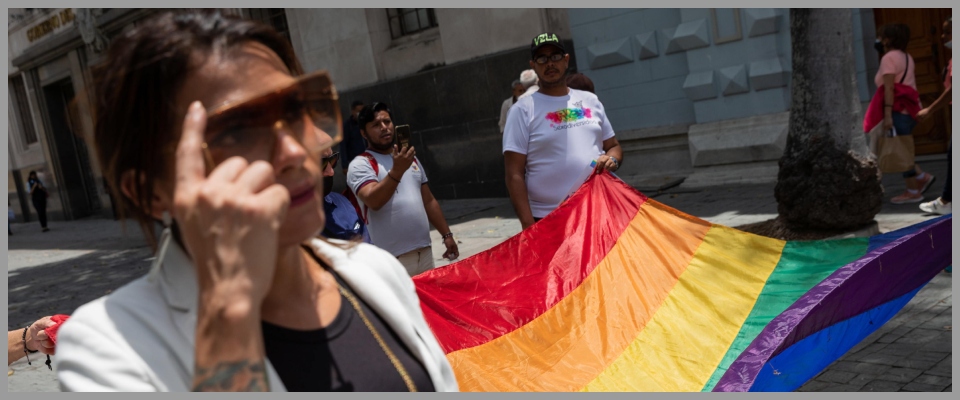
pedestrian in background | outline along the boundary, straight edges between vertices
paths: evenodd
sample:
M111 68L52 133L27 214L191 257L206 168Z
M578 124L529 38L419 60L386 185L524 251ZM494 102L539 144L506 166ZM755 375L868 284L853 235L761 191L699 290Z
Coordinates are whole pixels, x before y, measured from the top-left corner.
M338 162L339 154L327 148L322 155L321 167L324 183L324 209L326 220L322 234L324 237L345 240L359 240L372 244L366 225L349 199L343 195L332 191L334 168Z
M365 151L367 146L365 141L361 135L357 119L358 114L365 104L362 101L356 100L351 103L351 114L344 120L343 127L343 139L339 146L339 154L342 161L342 171L345 177L350 162L355 157Z
M512 96L504 100L501 106L500 112L499 125L500 133L503 134L504 127L509 109L517 100L518 96L524 93L525 89L518 78L511 83Z
M882 131L885 134L894 130L898 136L910 135L917 123L916 117L921 107L915 76L915 61L906 51L910 38L909 26L902 24L890 24L879 28L878 37L885 51L875 78L875 84L880 90L874 96L882 96ZM914 203L923 201L923 194L935 180L934 176L924 171L915 163L911 168L902 173L907 189L903 194L893 197L890 201L895 204ZM881 102L875 101L870 104L880 104ZM878 113L867 113L871 115Z
M43 232L49 231L47 224L47 217L46 213L47 199L49 194L46 188L38 177L37 171L34 170L29 173L28 178L28 186L32 204L37 212L39 221Z
M521 84L524 88L524 92L518 96L518 101L523 98L531 95L539 90L539 78L536 72L532 69L528 69L521 72L519 79Z
M582 90L595 94L595 90L594 85L591 79L582 73L578 73L570 74L567 78L567 86L572 89Z
M951 138L947 153L948 166L946 180L941 196L934 200L920 205L920 209L926 212L943 215L952 213L951 173L952 165L952 136ZM948 112L952 114L952 102L951 98L952 88L952 57L944 73L945 78L943 83L945 90L931 105L921 110L918 114L918 118L922 121L928 118L934 112L946 105ZM941 39L944 46L949 52L952 48L952 16L943 23Z

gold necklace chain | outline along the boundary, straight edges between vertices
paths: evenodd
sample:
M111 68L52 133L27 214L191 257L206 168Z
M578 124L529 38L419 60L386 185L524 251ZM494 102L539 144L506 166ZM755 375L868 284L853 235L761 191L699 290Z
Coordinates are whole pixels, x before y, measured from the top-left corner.
M338 283L337 284L339 290L343 297L348 300L366 326L380 346L400 375L410 392L417 392L416 386L400 362L384 341L365 314L362 310L357 300Z

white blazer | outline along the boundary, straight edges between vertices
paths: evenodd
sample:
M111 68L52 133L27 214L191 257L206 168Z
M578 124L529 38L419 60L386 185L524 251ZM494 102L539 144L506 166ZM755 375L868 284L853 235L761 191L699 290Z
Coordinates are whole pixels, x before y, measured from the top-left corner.
M192 384L198 291L194 267L181 247L164 235L158 256L148 274L105 296L80 307L59 330L55 366L62 391L190 391ZM347 251L314 238L310 243L316 253L327 257L332 263L332 267L369 306L378 313L423 364L437 391L457 391L458 387L451 366L424 318L413 282L397 259L382 249L363 243ZM272 392L286 390L270 361L266 360L267 377Z

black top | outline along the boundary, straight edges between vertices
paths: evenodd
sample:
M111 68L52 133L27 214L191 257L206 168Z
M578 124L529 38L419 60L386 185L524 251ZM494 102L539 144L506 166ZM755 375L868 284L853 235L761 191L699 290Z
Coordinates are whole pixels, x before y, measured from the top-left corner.
M37 179L28 179L28 189L33 188L35 184L37 185L31 194L33 199L45 199L46 197L45 188L41 182Z
M343 137L340 146L340 157L342 168L346 169L354 158L365 151L367 147L366 140L361 136L359 122L351 115L343 122Z
M262 321L266 354L288 391L346 391L369 392L408 391L400 375L348 300L341 295L341 306L337 315L328 327L310 331L293 330ZM432 381L422 364L402 342L394 332L360 297L356 295L336 273L330 270L337 282L357 299L363 311L381 337L403 366L419 391L435 391Z

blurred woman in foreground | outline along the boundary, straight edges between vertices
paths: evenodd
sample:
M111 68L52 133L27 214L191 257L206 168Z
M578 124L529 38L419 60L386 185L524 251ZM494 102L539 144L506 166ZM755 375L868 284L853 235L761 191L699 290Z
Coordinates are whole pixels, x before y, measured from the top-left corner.
M97 101L95 138L101 165L125 212L138 220L151 240L156 223L165 225L150 274L78 309L60 331L57 362L58 377L63 390L106 391L281 391L449 391L458 389L452 370L422 314L412 280L392 255L367 244L316 238L324 225L321 153L340 140L339 106L332 83L324 72L301 76L301 68L288 42L266 25L206 12L156 16L117 38L95 72Z

